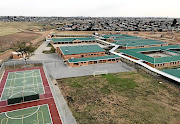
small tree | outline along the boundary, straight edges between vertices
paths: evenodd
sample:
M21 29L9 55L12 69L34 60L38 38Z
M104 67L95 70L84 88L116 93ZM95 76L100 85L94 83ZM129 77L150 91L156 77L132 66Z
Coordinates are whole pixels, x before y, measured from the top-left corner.
M177 20L175 18L172 23L172 26L175 26L177 22Z

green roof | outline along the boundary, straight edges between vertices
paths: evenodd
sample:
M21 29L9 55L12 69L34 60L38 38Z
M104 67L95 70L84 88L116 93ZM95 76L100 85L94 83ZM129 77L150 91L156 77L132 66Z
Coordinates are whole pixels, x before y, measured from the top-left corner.
M86 41L92 41L96 39L93 37L74 37L72 38L52 38L52 42L54 43L59 42L71 42L75 40Z
M115 43L122 46L132 47L133 46L146 46L155 45L164 44L168 44L165 42L153 40L136 40L134 41L125 41L113 42Z
M109 35L103 35L102 37L106 38L107 39L111 37L115 38L116 39L131 39L140 38L138 37L132 36L124 34L111 34Z
M70 64L71 63L82 62L91 61L100 60L104 60L111 59L120 58L120 56L116 55L105 55L107 56L102 56L92 57L88 57L80 58L70 59L68 60Z
M167 69L163 70L163 72L167 73L176 77L180 78L180 68L176 68L172 69Z
M168 51L170 49L177 48L175 49L180 49L180 45L171 45L167 46L156 47L144 48L134 49L118 50L121 52L128 55L139 59L144 60L150 63L154 64L154 62L157 64L161 63L165 63L170 62L180 61L180 53L179 51L178 55L172 56L163 57L155 58L154 60L154 58L141 53L139 52L154 51L159 51L157 50ZM177 52L171 51L172 52L177 54Z
M58 48L65 54L63 55L67 55L77 54L88 53L101 52L105 52L106 51L99 46L97 45L81 45L83 46L79 45L75 45L77 46L63 46Z

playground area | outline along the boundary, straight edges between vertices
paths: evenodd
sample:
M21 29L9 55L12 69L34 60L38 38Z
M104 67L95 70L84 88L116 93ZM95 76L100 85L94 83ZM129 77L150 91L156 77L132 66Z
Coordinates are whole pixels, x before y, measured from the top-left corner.
M60 118L59 113L56 107L55 101L51 92L51 90L46 76L43 67L36 67L32 68L26 68L9 70L5 70L0 85L0 124L60 124L62 123Z
M45 104L45 105L29 107L24 109L22 109L11 111L5 112L0 114L0 116L1 124L13 124L11 123L18 124L22 124L26 123L25 124L29 123L36 124L52 124L52 121L50 113L48 106L48 105Z
M44 89L42 80L39 68L34 70L27 70L23 71L9 72L7 78L6 83L5 81L5 86L1 96L1 101L4 100L6 100L10 98L14 98L23 96L27 96L35 94L44 94Z

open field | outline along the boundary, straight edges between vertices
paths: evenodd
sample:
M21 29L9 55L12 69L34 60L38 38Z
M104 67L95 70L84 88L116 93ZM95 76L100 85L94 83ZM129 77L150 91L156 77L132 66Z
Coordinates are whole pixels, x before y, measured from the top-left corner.
M29 30L33 29L34 30L38 29L42 29L42 27L43 27L41 23L24 22L0 22L0 30L1 28L0 32L0 36L8 35L13 34L19 32L26 31L24 30Z
M81 77L62 79L56 80L58 81L58 85L67 101L72 112L76 119L78 124L90 124L88 123L97 124L132 124L136 123L141 124L180 124L180 93L179 89L165 82L159 84L160 80L143 73L132 71L134 72L115 73L117 74L100 75L95 77L91 76Z
M1 45L0 50L2 51L6 49L10 48L14 45L12 44L16 44L18 42L29 42L39 37L40 35L40 34L32 32L18 32L20 33L15 33L10 35L0 36L0 47Z

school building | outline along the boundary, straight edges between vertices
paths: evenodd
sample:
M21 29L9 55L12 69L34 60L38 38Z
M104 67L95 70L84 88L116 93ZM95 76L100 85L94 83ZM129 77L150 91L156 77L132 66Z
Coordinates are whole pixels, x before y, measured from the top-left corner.
M72 37L70 38L51 38L53 39L49 42L52 44L73 44L88 43L95 43L96 41L97 40L93 37Z
M158 68L162 68L167 67L176 66L180 65L180 45L171 45L167 46L153 47L146 48L130 49L123 50L119 50L119 52L121 52L125 55L134 59L142 61L147 64L151 66L151 67Z
M127 35L123 34L114 34L112 35L105 35L103 36L106 40L107 41L115 43L118 45L120 45L121 49L129 49L144 48L153 47L166 46L169 44L166 42L158 41L156 40L146 39L134 36Z
M102 63L115 63L120 61L120 57L116 55L104 55L106 56L102 56L92 57L82 58L68 59L67 61L67 65L71 67L76 67L88 65Z
M80 58L92 57L103 56L105 55L105 50L100 47L97 45L77 45L75 46L67 46L57 47L56 51L58 54L60 56L65 60L69 59Z

